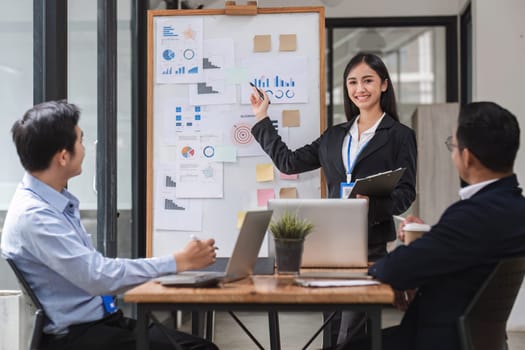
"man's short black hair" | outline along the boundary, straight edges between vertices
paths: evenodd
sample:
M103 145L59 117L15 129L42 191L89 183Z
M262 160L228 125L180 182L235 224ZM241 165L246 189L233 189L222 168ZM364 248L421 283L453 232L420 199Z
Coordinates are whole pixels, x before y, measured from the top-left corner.
M27 171L40 171L48 168L52 158L57 152L65 149L74 154L74 149L77 136L75 128L77 126L80 114L78 107L73 104L69 104L65 100L45 102L37 105L27 111L22 118L14 123L11 130L13 139L22 165Z
M519 147L520 137L520 129L516 118L512 113L493 102L476 102L467 104L461 108L458 119L458 124L456 136L459 149L467 148L473 153L483 166L493 171L500 172L507 172L512 171L517 152Z

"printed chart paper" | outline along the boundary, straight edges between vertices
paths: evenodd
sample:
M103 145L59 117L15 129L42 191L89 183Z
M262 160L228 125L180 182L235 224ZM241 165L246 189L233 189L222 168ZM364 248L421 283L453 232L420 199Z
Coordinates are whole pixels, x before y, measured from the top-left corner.
M181 16L177 18L157 18L156 23L155 81L158 83L184 83L197 82L202 80L203 61L203 19L190 17Z

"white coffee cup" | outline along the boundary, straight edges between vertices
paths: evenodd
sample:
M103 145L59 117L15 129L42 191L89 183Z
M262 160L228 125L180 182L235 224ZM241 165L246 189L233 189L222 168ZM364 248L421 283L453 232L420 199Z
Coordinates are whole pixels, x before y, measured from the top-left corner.
M431 226L427 224L416 223L414 222L412 223L407 223L404 227L403 229L405 233L405 236L404 241L407 245L419 238L425 233L431 230Z

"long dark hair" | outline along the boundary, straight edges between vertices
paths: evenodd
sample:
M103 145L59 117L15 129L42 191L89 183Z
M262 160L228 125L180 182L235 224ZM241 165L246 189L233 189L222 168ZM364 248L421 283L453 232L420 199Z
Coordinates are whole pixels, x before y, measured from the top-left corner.
M348 121L360 114L359 108L352 102L348 95L348 90L346 82L347 76L354 67L363 62L365 63L378 74L382 81L387 81L387 90L381 94L380 101L380 105L383 111L397 121L399 121L399 117L397 113L395 94L392 82L387 69L382 60L377 56L371 53L361 52L354 56L349 62L345 68L343 77L344 97L343 95L345 115Z

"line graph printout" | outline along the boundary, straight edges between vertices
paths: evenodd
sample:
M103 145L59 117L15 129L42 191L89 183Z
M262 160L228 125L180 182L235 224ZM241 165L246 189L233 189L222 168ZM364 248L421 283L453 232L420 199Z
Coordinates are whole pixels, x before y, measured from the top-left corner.
M296 56L284 57L280 56L273 58L266 56L262 57L254 57L243 59L242 66L248 68L250 80L255 86L265 91L273 104L300 103L307 103L308 99L307 58L303 56ZM251 90L249 84L241 85L241 104L249 104L249 97ZM280 62L276 65L274 62Z
M188 83L201 81L203 76L202 72L203 68L202 60L203 48L203 22L202 18L183 17L179 18L159 18L156 22L156 44L155 67L155 79L157 83Z

